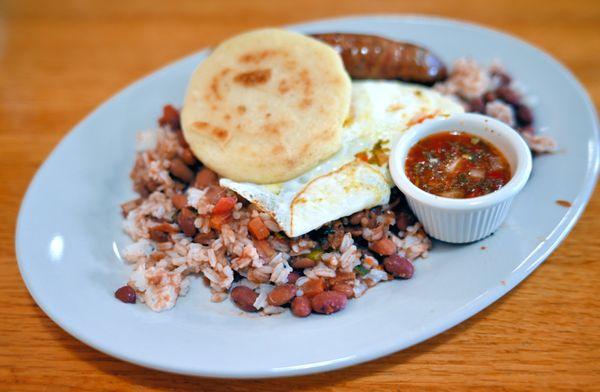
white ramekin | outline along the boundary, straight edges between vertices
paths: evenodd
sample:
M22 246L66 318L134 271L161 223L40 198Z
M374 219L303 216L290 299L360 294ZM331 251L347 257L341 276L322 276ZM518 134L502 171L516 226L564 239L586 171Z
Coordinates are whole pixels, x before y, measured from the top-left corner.
M490 117L471 113L461 113L426 121L414 127L397 141L392 149L389 164L393 180L406 197L409 205L423 225L425 230L430 236L443 241L455 243L465 243L479 240L493 233L505 219L512 201L528 180L532 167L532 157L528 147L520 135L508 125ZM480 137L496 146L505 156L511 167L512 176L509 182L499 190L483 196L465 199L455 199L438 196L425 192L413 184L406 175L404 166L408 152L413 145L426 136L445 131L463 131Z

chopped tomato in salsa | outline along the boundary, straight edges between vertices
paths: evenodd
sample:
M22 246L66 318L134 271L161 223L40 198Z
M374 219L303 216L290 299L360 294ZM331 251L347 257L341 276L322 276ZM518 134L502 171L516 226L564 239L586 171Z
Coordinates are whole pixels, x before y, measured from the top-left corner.
M510 165L500 151L488 142L476 136L462 132L453 131L435 134L422 139L411 148L405 161L405 170L408 177L415 185L426 192L445 197L454 198L471 198L481 196L496 191L506 184L511 178Z

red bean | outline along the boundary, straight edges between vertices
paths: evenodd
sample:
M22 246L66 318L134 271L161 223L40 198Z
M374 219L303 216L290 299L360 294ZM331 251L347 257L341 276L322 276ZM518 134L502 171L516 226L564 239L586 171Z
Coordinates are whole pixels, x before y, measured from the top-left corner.
M231 290L231 298L234 303L241 309L248 312L256 312L257 310L253 305L259 295L251 289L245 286L237 286Z
M116 290L114 294L116 298L125 303L135 303L136 301L136 294L134 289L127 285L126 285Z
M301 296L303 297L297 297L292 301L291 306L291 310L294 315L298 317L306 317L311 314L312 310L310 301L307 297Z
M194 173L180 158L176 158L171 161L170 169L169 170L172 175L177 178L187 183L191 183L194 179Z
M410 279L414 273L414 267L412 263L406 258L398 255L392 255L384 259L384 268L387 272L391 274L396 278Z
M178 216L177 221L181 229L187 237L192 237L196 234L197 230L194 223L196 219L196 214L188 208L183 208L180 212Z
M277 306L281 306L288 303L295 297L296 293L296 287L292 284L287 284L281 285L274 288L268 295L267 300L270 305Z
M388 256L394 254L396 251L396 246L392 240L388 238L383 238L375 242L370 245L370 249L382 256Z
M325 314L331 314L343 309L344 309L347 303L347 297L342 293L335 291L325 291L314 296L311 300L312 310L318 313Z

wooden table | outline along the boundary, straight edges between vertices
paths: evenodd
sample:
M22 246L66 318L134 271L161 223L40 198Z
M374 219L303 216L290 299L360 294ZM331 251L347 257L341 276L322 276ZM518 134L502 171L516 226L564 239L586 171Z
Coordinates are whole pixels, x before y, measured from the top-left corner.
M373 13L426 13L465 19L506 30L545 49L567 65L586 86L598 106L600 99L600 4L597 0L564 2L544 1L355 1L217 1L213 2L79 1L62 2L0 1L0 242L0 390L139 390L146 389L213 390L368 389L373 391L418 388L459 389L466 386L484 389L596 389L600 381L600 192L596 192L582 218L567 239L542 266L512 292L476 316L445 333L415 347L369 363L326 374L273 381L227 381L176 376L145 369L106 356L77 341L49 320L31 299L19 275L14 254L14 228L20 201L35 171L64 134L98 104L134 80L171 61L244 30L265 25L276 25L344 14Z

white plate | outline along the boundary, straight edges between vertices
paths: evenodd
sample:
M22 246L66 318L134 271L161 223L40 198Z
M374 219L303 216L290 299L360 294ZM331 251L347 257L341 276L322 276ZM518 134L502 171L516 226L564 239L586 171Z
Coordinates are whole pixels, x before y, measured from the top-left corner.
M433 18L389 16L336 19L294 26L304 32L350 32L371 33L420 43L435 51L448 63L462 55L486 62L501 58L512 75L538 97L535 112L538 121L561 146L561 153L535 158L533 175L523 192L516 199L506 222L494 236L468 246L452 246L436 242L430 258L417 262L414 279L378 285L359 300L351 301L346 310L329 317L316 316L298 320L289 314L263 318L244 317L229 303L211 304L208 291L198 280L172 311L155 314L141 304L128 305L115 300L112 292L126 281L129 269L120 259L117 250L129 241L121 231L119 204L134 196L128 175L134 159L134 136L137 130L153 127L164 103L181 104L188 77L206 52L187 57L137 82L106 102L71 131L38 171L24 199L18 221L16 244L20 270L31 294L47 315L73 336L107 354L148 367L185 374L224 377L268 377L305 374L339 368L377 358L415 344L440 333L480 311L520 282L552 252L580 216L595 184L598 167L598 126L595 111L581 85L564 67L544 53L510 36L474 25ZM558 198L573 202L571 209L558 206L555 202Z

